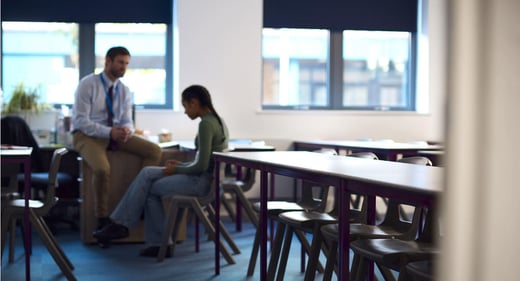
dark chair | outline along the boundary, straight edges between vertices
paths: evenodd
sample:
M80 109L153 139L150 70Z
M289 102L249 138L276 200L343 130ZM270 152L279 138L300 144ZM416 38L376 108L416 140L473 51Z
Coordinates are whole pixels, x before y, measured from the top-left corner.
M406 265L406 269L405 274L407 274L407 278L412 281L431 281L435 280L434 275L435 265L436 261L436 257L434 255L432 258L425 260L421 261L417 261L411 262Z
M239 205L243 208L251 223L258 227L258 217L254 210L251 202L247 198L245 194L248 191L252 188L255 182L256 170L250 168L244 169L242 173L243 177L240 181L236 179L236 174L231 171L230 165L225 165L226 177L221 182L221 202L224 207L233 221L240 223L238 220L239 216L238 211L240 210ZM231 201L237 202L237 213L233 210Z
M31 189L34 194L33 198L38 199L44 198L48 184L48 174L43 163L43 152L34 137L30 128L23 118L12 115L1 118L1 143L14 145L27 146L34 148L31 155ZM46 218L50 225L51 229L54 229L52 222L61 222L69 224L74 229L78 229L77 221L64 218L62 211L57 212L50 211ZM56 177L61 188L69 188L73 186L77 186L76 181L70 174L58 171ZM24 182L24 176L21 172L17 175L19 186L23 186ZM66 202L63 200L54 208L59 208L71 205L71 202ZM78 207L79 203L75 200L72 205ZM59 190L55 192L60 194Z
M397 200L391 199L386 201L387 205L385 216L381 222L377 225L371 225L364 223L351 223L349 241L354 241L358 239L394 238L406 240L410 240L415 238L419 228L420 222L421 208L411 206L414 210L411 219L403 219L402 213L404 212L403 203ZM325 225L321 228L321 232L326 242L329 246L329 253L327 257L327 261L323 280L331 280L332 273L336 266L339 233L338 224ZM431 162L427 158L421 157L400 158L399 162L422 165L427 165L431 166ZM383 275L387 275L391 273L383 268ZM354 258L353 265L359 262Z
M57 242L44 219L44 217L57 202L58 200L55 196L55 191L58 186L57 175L62 156L67 152L67 148L61 148L54 151L47 180L48 186L44 201L34 200L29 200L29 217L32 225L39 235L54 260L68 280L77 280L71 271L75 268ZM1 229L2 233L2 253L3 253L7 232L13 221L23 217L25 209L25 199L15 199L2 202L2 224ZM9 238L14 239L14 237Z
M397 280L407 280L406 266L411 262L429 260L435 255L441 254L437 243L440 236L438 228L438 218L434 209L432 208L426 210L424 226L418 237L414 240L405 240L392 238L388 239L359 239L351 242L350 246L354 254L354 259L358 259L358 263L353 263L352 267L351 276L353 280L363 281L369 273L369 262L375 262L379 269L385 268L394 270L400 273ZM390 281L395 279L393 274L383 274L385 280Z
M282 248L282 252L280 257L278 257L278 252L272 254L269 266L268 275L268 279L273 279L276 273L276 280L283 280L283 276L285 272L291 243L293 234L299 232L312 234L312 241L310 244L310 250L307 251L309 258L305 271L305 275L304 280L314 280L315 271L324 272L319 261L319 256L321 249L328 255L328 250L323 243L323 237L320 230L321 226L337 223L338 200L334 200L334 206L332 210L327 213L322 210L307 211L309 210L280 213L278 217L280 232L275 238L273 249ZM359 222L366 221L366 203L364 199L360 207L360 202L362 195L355 194L351 199L350 222ZM358 152L347 156L375 160L379 159L374 153L368 152ZM282 235L285 229L285 237Z
M19 164L6 164L1 166L2 172L1 171L2 178L1 205L3 214L3 207L7 205L9 201L22 198L21 197L18 191L18 184L17 175L19 171ZM15 241L14 237L16 234L16 227L17 221L13 219L8 227L10 230L9 257L9 261L10 263L14 262L14 255Z
M30 128L24 119L18 116L14 115L9 115L1 118L1 143L6 144L24 146L31 147L33 148L31 156L31 172L44 172L44 166L40 152L39 146L37 142L34 137Z
M315 211L324 212L326 207L327 198L329 193L329 187L315 184L310 182L303 181L301 188L301 199L297 202L290 201L272 200L267 202L267 216L270 221L278 221L278 215L284 212L301 211ZM251 276L253 275L259 253L260 243L260 232L258 227L257 227L248 268L247 276ZM294 233L295 233L306 253L310 253L310 244L305 236L305 233L297 229ZM280 253L280 248L273 244L271 255L271 260L269 264L269 268L276 266L279 253ZM277 223L275 237L273 241L281 240L281 238L285 232L285 225L283 224ZM336 150L323 149L314 152L337 155ZM260 202L253 203L253 208L257 214L260 212ZM319 264L319 268L322 272L323 267ZM276 257L276 262L272 259Z
M188 209L192 210L197 218L202 222L206 229L211 240L215 240L215 229L212 222L215 220L215 211L212 204L215 198L216 187L215 186L214 180L212 180L210 191L206 196L202 197L178 195L164 195L162 200L168 204L166 216L166 226L163 235L163 240L158 255L158 261L160 262L164 260L171 239L173 243L171 246L172 255L176 244L179 227L182 218ZM238 247L232 239L222 222L220 222L220 229L224 237L235 254L241 253ZM229 264L234 264L235 262L228 250L221 241L219 241L221 251L224 257Z

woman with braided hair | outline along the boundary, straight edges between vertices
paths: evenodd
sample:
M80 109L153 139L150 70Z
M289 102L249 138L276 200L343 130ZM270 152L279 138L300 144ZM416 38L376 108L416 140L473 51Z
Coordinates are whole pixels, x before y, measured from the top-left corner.
M182 103L186 115L192 120L200 118L195 144L197 152L194 161L184 163L174 160L167 161L164 167L154 166L149 166L142 169L110 216L111 222L103 228L94 232L94 237L107 243L111 240L124 238L128 236L128 229L138 224L144 211L145 229L145 243L147 247L139 252L141 256L156 257L160 247L166 219L162 202L162 196L169 195L205 196L209 192L212 178L214 173L214 163L212 155L214 151L219 152L228 148L228 131L225 124L214 108L209 92L205 87L198 85L193 85L182 91Z

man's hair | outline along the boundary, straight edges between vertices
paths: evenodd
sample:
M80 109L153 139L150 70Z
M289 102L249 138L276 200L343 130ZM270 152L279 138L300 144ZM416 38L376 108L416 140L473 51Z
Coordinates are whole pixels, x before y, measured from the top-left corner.
M106 54L106 57L111 59L112 61L116 56L121 55L130 56L130 54L128 50L124 47L120 46L116 46L109 49Z

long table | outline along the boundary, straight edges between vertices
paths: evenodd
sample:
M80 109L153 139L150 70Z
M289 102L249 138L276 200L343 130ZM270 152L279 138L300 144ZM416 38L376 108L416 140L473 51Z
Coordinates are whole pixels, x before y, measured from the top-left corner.
M367 194L368 198L369 223L374 223L375 211L375 196L381 196L401 199L406 202L428 206L433 206L443 189L443 169L438 167L431 167L388 161L376 161L351 157L346 157L301 151L276 151L274 152L242 152L214 153L216 164L215 170L218 171L221 163L227 163L260 170L260 222L259 226L260 234L260 280L266 280L267 256L267 211L268 175L276 174L338 187L339 205L339 229L340 233L339 248L339 261L340 265L339 280L348 280L349 276L349 217L349 199L351 193ZM220 251L219 244L215 243L215 274L220 274ZM220 220L219 211L220 201L216 195L216 241L219 241L220 231L218 221ZM215 180L219 181L220 174L216 173ZM220 192L218 184L216 194Z
M376 154L383 160L389 160L396 161L399 155L404 156L418 155L418 151L439 150L445 149L442 145L433 145L421 142L413 142L407 143L388 141L371 141L349 140L316 140L314 141L296 141L292 144L294 145L294 150L301 150L305 151L326 148L333 149L337 151L344 150L352 152L370 151Z
M23 147L6 145L2 145L2 149L0 151L0 156L2 165L7 164L22 164L24 168L24 195L25 201L24 224L24 233L25 253L25 270L26 280L30 280L30 254L31 236L29 214L28 201L30 196L31 178L31 159L32 147Z

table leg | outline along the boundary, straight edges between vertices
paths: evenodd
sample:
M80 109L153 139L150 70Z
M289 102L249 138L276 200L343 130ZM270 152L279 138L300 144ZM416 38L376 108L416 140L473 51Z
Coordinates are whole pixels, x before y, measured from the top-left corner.
M220 195L219 197L220 191L220 161L215 161L215 204L215 250L215 274L218 275L220 274L220 242L219 244L220 238Z
M238 231L238 232L242 231L242 213L241 209L242 209L241 205L241 201L238 198L238 196L236 196L236 231ZM238 180L242 180L242 167L238 165L236 167L237 171L236 178Z
M24 222L24 241L26 246L25 249L25 259L26 267L25 265L26 275L26 280L30 280L30 258L32 246L31 240L31 231L29 213L29 199L31 190L30 189L31 171L30 173L31 166L30 162L30 158L24 159L24 195L25 199Z
M268 172L264 171L261 171L260 176L260 218L259 222L260 240L260 280L266 280L267 276L267 271L266 273L267 265L267 197L268 189L267 191L268 183Z
M348 183L344 179L341 183L339 190L339 207L340 205L339 214L339 253L338 257L339 265L339 273L338 280L349 281L349 238L350 229L349 218L350 192L347 188Z

